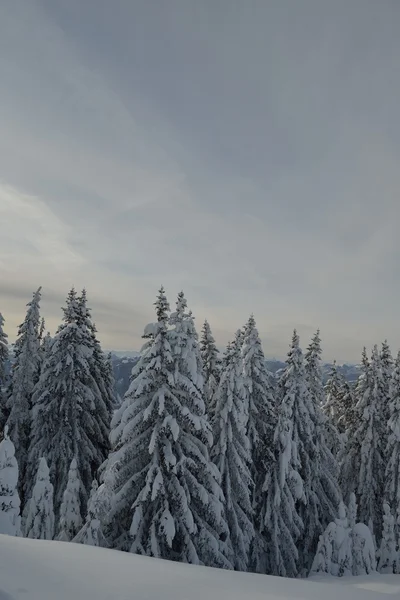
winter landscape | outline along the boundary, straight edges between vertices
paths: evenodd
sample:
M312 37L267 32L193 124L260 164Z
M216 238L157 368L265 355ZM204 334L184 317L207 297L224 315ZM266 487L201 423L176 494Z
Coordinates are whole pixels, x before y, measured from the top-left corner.
M400 1L387 0L13 0L0 6L0 600L338 600L400 598L400 199L400 77Z
M122 400L116 395L111 357L102 352L85 290L79 294L72 288L66 299L62 322L54 336L47 332L40 313L41 287L33 294L13 348L11 365L4 317L0 318L1 429L0 456L0 547L25 556L36 594L53 594L51 581L40 587L40 565L28 566L35 552L79 560L79 545L108 549L108 554L83 551L87 561L110 561L131 572L121 552L221 570L287 578L348 578L371 575L372 593L397 593L399 586L378 576L400 574L400 355L394 360L387 342L373 348L370 358L364 348L358 381L349 384L333 363L327 382L323 383L320 334L317 330L303 354L298 334L294 330L285 367L273 375L268 369L255 320L252 314L221 356L206 320L199 335L183 292L179 292L173 311L161 286L154 304L155 321L144 326L143 347L132 369L130 385ZM238 582L256 596L263 585L276 587L278 593L287 594L286 584L245 578ZM7 563L3 564L6 594L19 593ZM213 575L208 585L236 586L228 575ZM174 580L175 569L154 562L154 569L165 569ZM152 564L132 562L132 569L153 569ZM189 580L208 576L186 570ZM343 590L354 598L354 583ZM304 588L304 594L319 593L317 588ZM185 595L173 586L167 593ZM23 539L41 540L36 547Z

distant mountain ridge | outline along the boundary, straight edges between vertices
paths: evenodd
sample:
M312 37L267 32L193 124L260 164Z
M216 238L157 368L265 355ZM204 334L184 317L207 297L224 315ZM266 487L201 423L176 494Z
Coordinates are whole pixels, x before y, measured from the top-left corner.
M137 362L139 358L139 353L134 351L126 352L117 352L111 351L113 368L115 381L115 388L118 396L122 399L129 387L132 368ZM344 364L336 366L338 370L348 382L352 384L357 380L360 373L360 365ZM266 362L268 369L274 375L284 368L286 363L275 359L267 359ZM323 363L322 368L323 380L325 384L329 373L333 365L330 363Z

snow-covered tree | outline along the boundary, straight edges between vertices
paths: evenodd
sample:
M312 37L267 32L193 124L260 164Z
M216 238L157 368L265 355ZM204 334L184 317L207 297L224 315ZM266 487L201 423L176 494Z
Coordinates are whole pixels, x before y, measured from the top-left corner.
M6 402L6 388L8 379L7 374L7 365L9 357L8 344L8 337L4 330L4 318L0 312L0 435L4 427L8 414Z
M352 531L353 557L353 575L359 576L369 574L376 570L376 551L373 536L370 528L363 523L358 522L353 528Z
M29 538L38 539L52 540L54 535L54 528L53 491L53 487L50 481L50 476L48 467L45 458L41 458L39 462L35 486L34 485L32 496L28 502L27 509L27 515L25 525L25 536Z
M107 458L109 447L109 438L111 418L115 403L114 384L107 359L101 348L100 342L97 337L97 329L91 318L91 311L87 305L87 296L85 288L77 299L78 307L78 316L77 323L82 333L86 340L86 345L90 348L91 352L88 356L88 362L91 375L92 387L96 406L95 411L98 430L96 443L102 456L102 462Z
M393 509L395 514L400 514L400 353L399 351L395 364L391 380L390 389L389 416L387 427L388 427L387 444L385 452L386 467L385 474L385 491L384 496L386 501ZM400 528L396 527L397 531Z
M223 540L228 534L223 515L223 497L219 482L219 472L209 461L208 447L212 438L202 397L202 374L192 317L185 312L186 304L182 295L178 301L173 330L169 328L169 307L163 288L160 288L156 303L157 322L145 328L147 341L138 364L133 369L133 379L124 401L113 417L111 439L113 450L105 470L113 469L111 486L112 492L111 524L108 529L112 546L141 554L190 563L230 568L230 564L224 553Z
M303 518L305 532L303 540L300 542L303 555L303 571L308 573L316 550L319 536L334 518L341 499L341 494L338 481L339 470L336 458L332 453L327 442L327 429L326 424L327 418L322 409L324 393L322 378L321 359L322 352L319 331L316 332L308 348L305 357L305 364L306 380L310 402L305 404L309 411L308 418L304 411L303 420L310 419L314 445L309 445L308 455L312 461L309 480L303 475L307 505L304 509ZM307 442L307 435L302 442L306 448Z
M382 375L382 383L383 401L385 413L385 418L386 423L390 417L390 410L389 406L390 400L390 385L394 367L394 363L390 348L386 339L382 344L380 355L380 363Z
M309 400L306 386L303 356L299 343L299 338L296 331L294 331L285 369L280 380L280 397L278 407L278 422L274 437L275 455L275 466L264 487L267 492L267 499L262 524L267 540L266 573L288 577L297 577L299 570L299 557L297 545L304 531L304 524L298 510L306 501L303 479L299 472L303 471L308 480L311 466L306 452L307 448L304 444L304 435L308 436L312 444L312 429L309 417Z
M364 575L376 570L375 549L370 529L363 523L350 524L346 514L345 504L341 503L339 507L339 518L330 523L324 533L320 538L315 558L311 570L311 574L325 573L339 577L347 575Z
M395 529L395 519L391 513L390 506L386 503L383 504L383 523L381 544L378 553L378 571L382 573L396 573L398 560L399 558L396 546Z
M339 400L340 412L340 416L338 420L338 429L342 436L344 446L347 444L347 437L354 429L356 425L356 410L354 394L353 390L347 381L343 379L342 389L341 390Z
M362 523L367 523L372 520L374 531L378 538L382 522L382 501L384 489L384 475L385 471L383 442L385 429L382 422L384 403L381 366L377 346L375 346L372 353L371 364L368 372L367 383L364 395L358 401L359 424L356 433L356 439L360 441L360 467L357 492L359 509L359 518Z
M97 481L94 479L92 486L90 497L88 503L87 515L85 524L72 541L76 543L100 547L108 547L107 541L102 529L102 522L106 519L106 514L110 509L110 501L104 502L105 498L103 492L105 484L104 483L99 487Z
M61 541L70 541L76 536L82 525L81 508L81 503L80 498L82 485L79 476L78 467L75 457L71 462L68 477L67 484L63 494L63 498L60 510L60 515L57 539Z
M84 513L93 478L97 470L104 460L104 426L99 409L100 404L98 388L91 372L90 365L93 350L88 337L88 333L81 323L80 305L74 289L68 295L63 321L52 341L42 371L40 379L33 394L32 431L28 469L25 484L26 494L29 498L34 483L36 472L35 467L42 456L47 459L54 487L54 508L57 521L64 491L66 487L70 462L76 457L81 483L81 506Z
M326 417L325 424L327 444L333 455L337 456L343 448L343 438L340 434L344 432L344 428L339 423L343 416L341 400L343 391L344 379L338 370L335 360L329 372L324 391L326 396L322 401L322 409Z
M346 509L344 504L340 502L339 509L339 517L337 518L328 525L325 531L320 537L315 557L311 569L311 574L326 573L338 577L352 575L353 564L352 531L346 513Z
M204 393L206 405L206 411L210 421L212 421L215 409L216 395L220 379L221 371L221 361L219 357L219 352L216 346L214 338L212 334L210 326L206 319L203 326L200 344L200 349L203 366L204 380Z
M39 337L40 323L40 313L41 287L33 295L32 301L28 303L27 313L24 321L18 331L18 337L14 346L15 361L13 366L11 383L8 401L8 407L9 413L7 421L10 437L14 444L20 475L20 492L21 494L27 465L28 452L31 428L31 416L30 412L33 390L37 380L40 361L39 351L40 345Z
M4 438L0 444L0 533L15 536L21 535L20 526L20 500L17 488L18 478L18 466L15 454L15 449L13 444L8 435L8 428L6 425L4 433Z
M353 418L346 424L345 439L345 444L339 454L340 475L339 480L344 499L348 501L352 492L357 493L359 477L361 465L361 439L360 423L364 416L364 407L365 397L369 389L370 375L370 365L365 346L362 353L361 372L356 385L354 393L354 403ZM365 414L367 417L368 411Z
M252 502L254 514L255 537L252 545L250 561L251 569L257 572L263 572L264 558L267 550L265 537L261 532L263 528L262 522L267 495L264 486L265 482L269 477L275 462L274 447L274 433L276 426L276 406L275 389L270 374L267 369L264 355L254 317L251 316L245 328L242 349L243 375L248 408L247 434L249 439L251 455L251 473L254 484Z
M213 425L214 443L212 450L212 457L221 475L221 484L225 499L225 512L230 533L230 538L233 550L234 569L241 571L246 571L249 565L250 553L250 546L254 536L252 498L251 490L253 484L249 468L251 453L249 439L247 435L246 392L243 375L241 352L242 336L238 331L235 340L228 348L224 362L224 366L217 394L217 399Z

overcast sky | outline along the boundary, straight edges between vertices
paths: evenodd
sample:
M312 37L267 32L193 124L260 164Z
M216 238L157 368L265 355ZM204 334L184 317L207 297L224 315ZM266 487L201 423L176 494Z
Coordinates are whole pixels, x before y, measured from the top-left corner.
M326 360L358 361L362 347L388 338L395 352L400 344L400 2L396 0L29 0L0 0L0 305L11 340L33 290L43 285L43 312L52 333L61 319L61 304L70 286L86 287L104 347L116 349L139 349L144 324L153 319L152 303L162 282L172 305L183 287L199 327L206 315L221 347L254 311L267 356L285 357L293 326L298 328L304 347L317 326L321 329Z

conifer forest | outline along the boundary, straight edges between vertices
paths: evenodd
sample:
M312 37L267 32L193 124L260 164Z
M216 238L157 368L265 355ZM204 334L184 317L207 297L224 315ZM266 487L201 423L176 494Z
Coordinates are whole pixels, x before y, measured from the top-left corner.
M296 330L289 341L285 368L274 375L268 370L254 315L234 334L224 353L220 353L207 320L199 330L182 291L171 306L162 287L154 302L154 323L144 324L143 347L131 374L130 387L121 401L115 393L111 356L103 352L85 290L69 292L62 310L62 322L53 336L47 330L40 310L41 288L34 293L12 349L8 341L7 321L0 315L0 534L97 546L185 563L294 578L322 572L336 576L400 572L400 353L394 357L386 341L362 352L358 382L348 383L334 364L325 383L321 368L321 340L319 331L309 340L300 340Z

